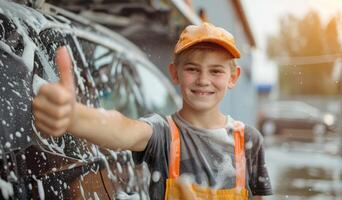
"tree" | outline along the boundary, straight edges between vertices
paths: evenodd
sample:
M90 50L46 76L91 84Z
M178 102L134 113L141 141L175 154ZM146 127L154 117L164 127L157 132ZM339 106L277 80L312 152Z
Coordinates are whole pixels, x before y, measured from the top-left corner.
M341 82L332 81L332 70L336 59L342 56L341 40L339 40L338 29L341 23L341 19L340 15L334 15L327 23L323 24L317 11L311 11L302 18L291 15L283 17L280 21L280 30L278 34L268 37L267 46L267 55L278 63L279 70L278 70L280 94L285 95L337 95L341 86Z

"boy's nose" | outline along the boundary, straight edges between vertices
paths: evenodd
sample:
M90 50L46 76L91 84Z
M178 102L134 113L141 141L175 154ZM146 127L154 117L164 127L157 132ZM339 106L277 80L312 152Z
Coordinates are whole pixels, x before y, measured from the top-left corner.
M199 75L196 81L196 84L202 86L206 86L210 84L210 80L208 74L206 72L202 72L200 73L199 74Z

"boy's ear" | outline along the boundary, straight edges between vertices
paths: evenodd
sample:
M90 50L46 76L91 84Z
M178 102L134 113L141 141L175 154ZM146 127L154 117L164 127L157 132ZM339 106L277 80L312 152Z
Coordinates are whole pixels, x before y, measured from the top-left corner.
M234 88L240 75L241 70L240 66L236 66L235 72L230 74L232 75L231 76L229 80L228 87L230 89Z
M169 64L168 68L171 79L173 83L173 84L177 84L179 83L178 79L178 75L176 66L172 63L173 64Z

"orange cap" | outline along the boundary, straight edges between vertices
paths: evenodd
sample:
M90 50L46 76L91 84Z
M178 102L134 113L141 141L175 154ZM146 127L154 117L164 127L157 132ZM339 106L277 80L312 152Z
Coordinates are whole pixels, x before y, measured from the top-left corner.
M233 55L234 58L240 58L240 51L237 49L233 35L221 27L217 27L209 23L205 22L200 25L190 25L185 28L181 34L179 39L175 47L174 52L176 55L193 45L203 42L207 42L214 43L221 46Z

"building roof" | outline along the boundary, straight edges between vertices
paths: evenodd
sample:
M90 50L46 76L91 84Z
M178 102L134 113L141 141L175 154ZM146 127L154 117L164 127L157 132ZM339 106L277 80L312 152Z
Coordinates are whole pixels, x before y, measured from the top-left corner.
M249 43L252 47L256 47L256 43L251 29L247 18L245 14L245 12L242 5L240 0L232 0L232 3L235 9L240 20L247 37Z
M171 1L182 14L187 18L189 22L193 24L198 25L201 23L201 19L199 17L189 6L189 5L184 2L184 0L171 0Z
M235 8L233 8L236 12L237 16L241 23L246 36L249 43L252 47L256 47L256 43L246 15L242 4L240 0L229 0ZM184 0L170 0L176 7L181 14L191 23L193 24L197 24L201 23L201 21L199 17L190 7Z

